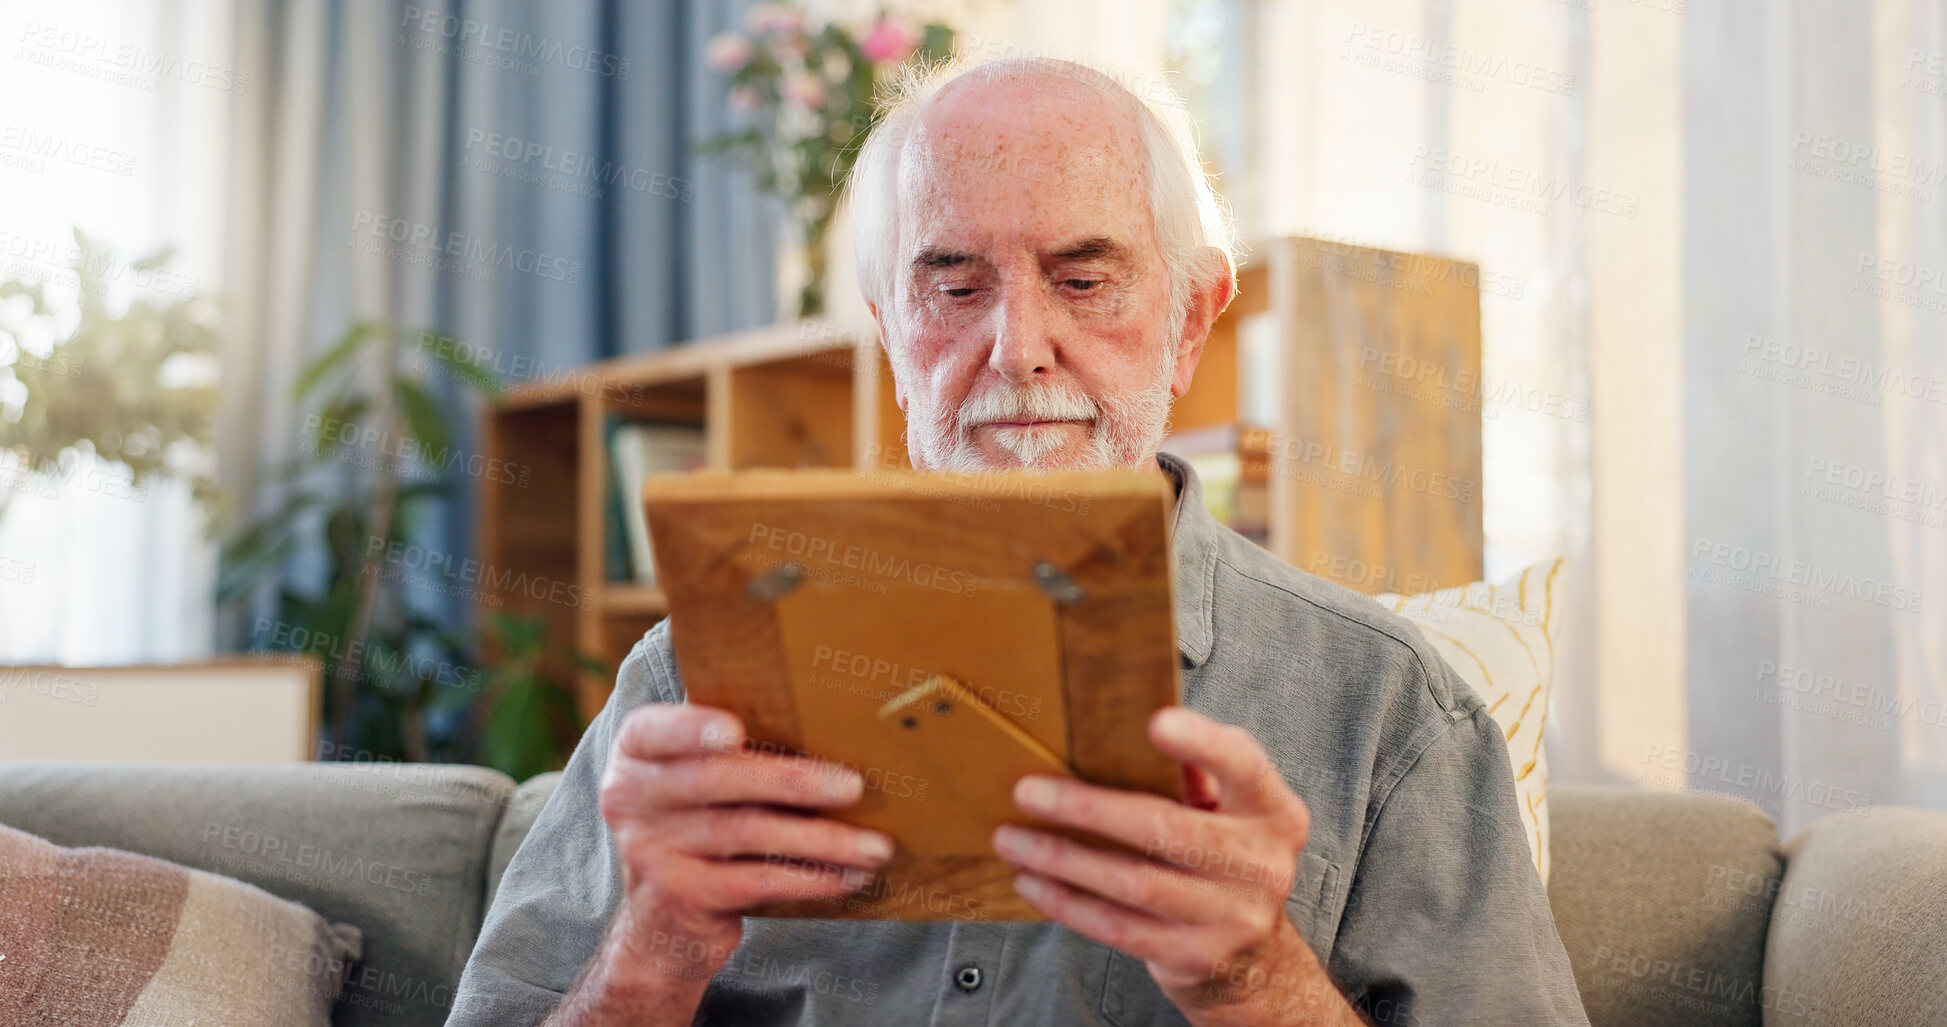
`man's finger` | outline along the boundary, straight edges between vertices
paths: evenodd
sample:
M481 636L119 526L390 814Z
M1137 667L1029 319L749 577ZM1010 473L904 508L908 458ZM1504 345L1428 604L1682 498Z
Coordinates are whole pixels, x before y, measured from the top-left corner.
M1232 898L1262 903L1262 894L1240 883L1201 878L1168 865L1123 852L1098 849L1046 832L1005 824L994 833L995 852L1009 863L1169 922L1203 924L1222 919Z
M707 873L701 876L710 883L696 898L700 907L718 912L734 912L764 903L835 898L855 892L873 883L873 875L859 869L793 862L786 860L713 861Z
M1029 871L1016 876L1014 885L1017 892L1052 919L1083 935L1145 961L1159 961L1167 957L1180 957L1182 946L1179 927L1086 893L1056 880Z
M843 765L812 758L769 754L736 753L699 756L656 762L638 762L633 766L640 779L631 797L644 806L658 810L717 805L764 803L811 809L843 808L854 804L863 796L863 779L859 772Z
M825 817L797 814L762 806L737 806L697 810L674 817L667 827L682 850L707 858L764 857L787 858L869 870L878 868L894 854L894 841L885 833L858 827Z
M618 729L616 747L619 754L645 760L659 760L697 753L732 751L744 741L744 726L733 713L716 707L651 703L638 708L626 716Z
M1157 712L1149 722L1149 737L1163 755L1201 768L1216 780L1220 794L1220 809L1244 812L1263 812L1275 808L1291 792L1258 741L1242 728L1219 723L1185 707L1168 707Z
M1016 804L1024 813L1051 823L1078 828L1145 853L1176 851L1220 852L1229 836L1223 828L1226 815L1195 810L1169 799L1145 793L1120 790L1051 775L1030 775L1018 781L1014 794Z

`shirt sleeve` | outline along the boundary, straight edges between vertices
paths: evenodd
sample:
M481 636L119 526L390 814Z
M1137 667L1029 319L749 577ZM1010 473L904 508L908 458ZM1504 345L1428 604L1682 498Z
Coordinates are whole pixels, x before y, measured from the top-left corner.
M595 953L622 894L619 865L598 806L599 789L619 719L646 702L682 702L670 654L666 620L646 635L624 660L609 702L583 735L556 788L506 870L455 993L449 1027L538 1024L552 1013Z
M1497 723L1478 705L1470 715L1451 723L1430 741L1380 803L1339 923L1329 969L1356 1009L1375 1023L1405 1027L1437 1024L1584 1025L1588 1022L1520 821L1505 744Z

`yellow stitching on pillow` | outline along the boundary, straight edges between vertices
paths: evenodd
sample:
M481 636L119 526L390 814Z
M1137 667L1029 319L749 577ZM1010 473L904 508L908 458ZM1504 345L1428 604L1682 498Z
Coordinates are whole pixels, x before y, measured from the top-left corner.
M1537 733L1534 750L1530 760L1531 765L1538 760L1539 752L1544 738L1550 710L1550 706L1545 703Z
M1554 580L1564 561L1558 558L1551 568L1545 586L1545 594L1546 604L1542 625L1545 635L1550 635L1550 622L1552 617L1553 595L1552 589Z
M1503 624L1515 638L1517 642L1528 656L1534 669L1537 680L1542 679L1542 673L1539 668L1539 664L1534 655L1532 649L1512 623L1503 618L1493 616L1493 619Z
M1535 767L1538 762L1539 752L1545 732L1547 712L1544 708L1541 729L1537 731L1534 749L1530 760L1516 776L1517 781L1523 780Z
M1422 631L1431 633L1447 640L1475 661L1480 668L1484 679L1490 691L1496 690L1497 686L1493 682L1491 675L1483 661L1455 637L1422 624L1418 625Z
M1509 693L1503 693L1495 700L1493 704L1489 706L1487 711L1492 715L1496 709L1506 701L1509 697Z
M1511 740L1520 727L1533 702L1542 689L1542 683L1537 681L1521 712L1517 717L1513 725L1507 729L1506 740Z

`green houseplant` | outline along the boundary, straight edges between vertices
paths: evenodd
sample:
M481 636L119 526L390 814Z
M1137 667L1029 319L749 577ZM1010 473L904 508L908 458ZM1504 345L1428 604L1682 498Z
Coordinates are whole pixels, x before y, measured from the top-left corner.
M449 628L427 604L428 579L405 570L428 559L422 540L430 516L453 497L454 474L477 470L477 462L454 452L455 417L427 386L432 372L457 382L462 392L490 398L501 390L493 375L423 332L417 346L405 346L397 328L370 322L356 324L299 374L292 388L305 428L299 455L272 473L282 501L235 536L226 547L218 600L227 606L241 602L275 579L274 614L256 618L253 643L257 648L310 654L322 661L325 681L324 751L334 757L477 761L524 777L557 764L573 743L577 726L568 687L540 671L547 645L544 621L492 611L471 638ZM293 561L318 564L309 575L290 572Z

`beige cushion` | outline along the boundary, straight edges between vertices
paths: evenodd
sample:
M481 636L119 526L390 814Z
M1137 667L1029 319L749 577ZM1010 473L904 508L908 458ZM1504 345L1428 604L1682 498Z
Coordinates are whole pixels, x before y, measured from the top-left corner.
M1516 783L1516 791L1535 864L1544 884L1550 879L1549 820L1546 791L1547 763L1542 744L1553 682L1553 657L1562 619L1554 614L1566 588L1565 560L1558 559L1534 565L1498 587L1482 582L1411 596L1384 594L1374 598L1415 624L1446 661L1476 691L1504 732Z
M1947 1024L1947 814L1885 806L1860 816L1831 814L1814 823L1785 846L1788 866L1781 884L1763 895L1772 911L1765 961L1769 1005L1765 1023Z
M68 849L0 825L0 1024L56 1023L76 1027L194 1023L200 1027L279 1025L326 1027L346 971L360 951L360 934L355 927L329 924L310 910L234 880L128 852L94 848Z
M1707 1027L1760 1024L1765 993L1764 944L1772 904L1763 896L1775 889L1783 870L1774 825L1759 809L1740 802L1701 794L1558 785L1551 795L1554 869L1548 888L1550 904L1586 1010L1594 1027Z

